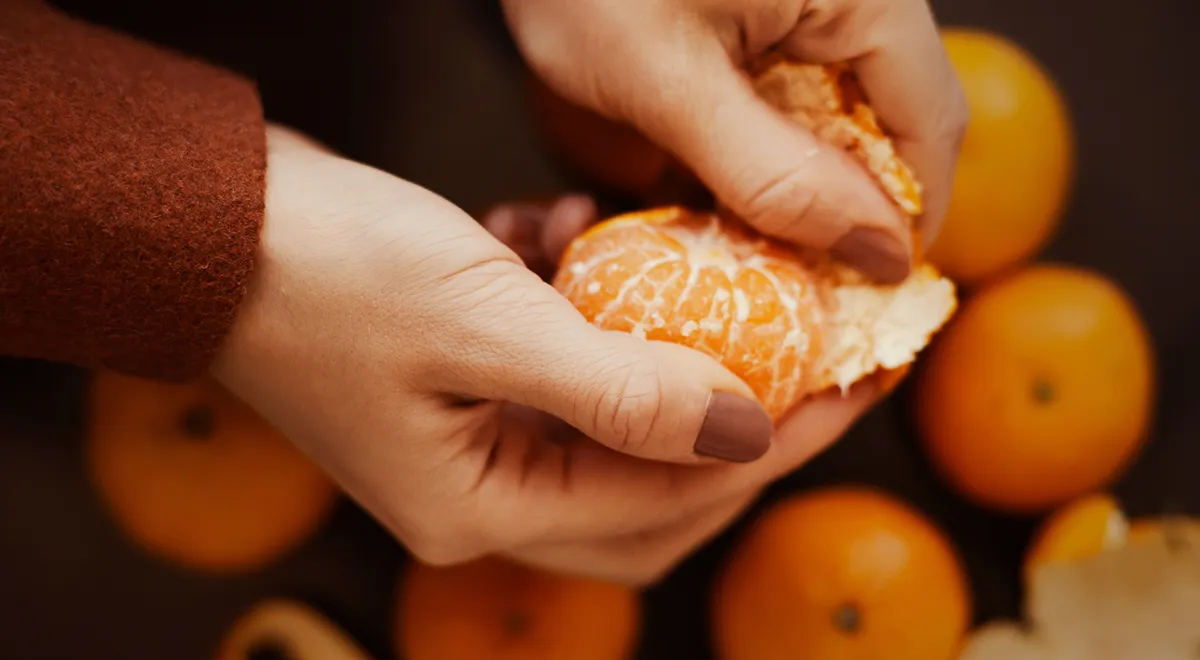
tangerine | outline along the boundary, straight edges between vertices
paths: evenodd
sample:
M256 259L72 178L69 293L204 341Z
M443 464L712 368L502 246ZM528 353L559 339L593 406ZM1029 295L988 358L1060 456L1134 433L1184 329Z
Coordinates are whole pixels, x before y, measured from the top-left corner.
M1119 547L1125 543L1129 533L1129 523L1115 498L1108 493L1096 493L1083 496L1064 506L1047 518L1036 532L1024 562L1025 579L1031 582L1033 573L1037 568L1050 563L1070 562L1088 558L1108 549Z
M418 562L411 563L400 582L395 613L394 643L397 655L408 660L627 660L636 646L640 629L640 596L635 590L611 583L539 570L498 558L490 557L458 565L437 567Z
M1074 266L1041 264L1019 271L980 289L963 307L929 351L915 389L916 427L933 463L952 486L977 503L1010 513L1035 515L1103 487L1118 476L1146 439L1154 397L1154 358L1149 336L1134 304L1114 282L1096 272Z
M539 128L548 147L565 165L579 175L608 190L642 199L651 195L666 176L673 163L672 157L632 127L610 119L565 99L547 86L538 76L530 74L528 78L528 97Z
M713 626L716 656L720 660L818 660L840 658L903 660L949 660L955 652L970 620L970 595L964 569L951 543L931 521L907 504L870 487L837 486L791 497L770 507L738 543L717 581L713 599Z
M1143 517L1131 520L1129 525L1128 538L1128 543L1157 542L1165 542L1169 545L1186 544L1189 534L1200 533L1200 522L1193 516L1175 514Z
M339 493L329 477L245 404L208 378L187 384L168 384L105 371L94 375L90 393L90 423L86 444L87 467L101 499L117 523L130 538L154 554L197 569L224 572L246 571L268 562L312 535L333 508Z
M815 251L797 249L765 237L726 215L693 212L679 207L664 207L617 216L592 227L569 244L553 281L557 289L593 324L607 330L625 331L648 340L672 341L714 357L748 384L770 414L777 419L807 394L833 387L845 388L876 371L899 368L911 362L956 308L954 286L926 264L917 268L903 284L881 285Z
M977 29L944 28L943 41L966 96L970 117L960 152L947 215L928 254L929 260L954 281L970 286L1033 257L1052 238L1064 211L1075 171L1074 139L1067 106L1051 77L1031 54L1004 37Z
M849 65L843 63L820 65L799 62L774 52L751 65L752 83L757 94L770 105L811 131L817 138L846 152L871 174L882 189L902 211L912 217L923 212L922 188L910 166L900 158L892 140L882 129L860 86L856 75Z

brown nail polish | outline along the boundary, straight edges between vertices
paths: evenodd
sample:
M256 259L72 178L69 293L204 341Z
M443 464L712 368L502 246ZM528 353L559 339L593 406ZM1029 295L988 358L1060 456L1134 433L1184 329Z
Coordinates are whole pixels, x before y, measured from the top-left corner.
M705 419L694 445L694 452L699 455L737 463L751 462L761 457L769 448L773 431L772 421L758 402L736 395L715 391L710 398Z
M906 279L910 270L910 253L901 240L887 231L875 227L859 226L852 229L833 246L833 255L857 268L869 277L882 283L896 283Z

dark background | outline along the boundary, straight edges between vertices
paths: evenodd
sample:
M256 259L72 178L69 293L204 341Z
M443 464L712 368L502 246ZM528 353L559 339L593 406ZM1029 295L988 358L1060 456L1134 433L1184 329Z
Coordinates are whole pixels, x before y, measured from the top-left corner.
M1196 257L1200 94L1195 75L1195 4L1190 0L1125 3L1072 0L943 0L933 3L943 24L981 26L1003 33L1031 51L1055 77L1071 106L1078 142L1078 178L1067 220L1046 256L1098 267L1127 287L1147 318L1160 356L1160 397L1154 439L1115 490L1131 512L1200 511L1200 485L1189 485L1200 462L1200 390L1193 375L1200 369L1200 258ZM353 156L425 185L471 211L507 199L573 187L544 155L521 93L522 64L511 48L492 0L427 0L217 1L184 8L161 0L81 0L61 3L86 15L248 72L258 78L270 118L289 123ZM84 380L74 368L0 359L0 597L0 656L16 658L204 658L235 617L263 595L294 595L319 606L380 658L390 657L389 623L394 581L404 553L371 520L346 502L318 537L274 566L248 577L220 579L195 576L146 558L125 542L103 514L85 481L78 450ZM989 515L963 504L938 484L907 431L905 389L865 419L843 441L773 489L769 496L836 480L869 481L901 494L951 531L970 568L978 619L1017 613L1016 568L1032 524ZM706 660L705 608L709 578L740 524L645 594L648 611L642 659Z

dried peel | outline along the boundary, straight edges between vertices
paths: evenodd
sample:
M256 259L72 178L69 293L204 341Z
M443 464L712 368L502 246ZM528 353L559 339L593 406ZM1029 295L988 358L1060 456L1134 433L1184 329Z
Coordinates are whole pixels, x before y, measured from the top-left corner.
M977 630L966 641L959 660L1195 660L1200 652L1200 524L1195 520L1174 524L1162 534L1146 537L1076 562L1046 564L1036 569L1028 593L1026 607L1027 624L991 623Z
M303 603L287 599L267 599L257 604L249 611L242 615L224 637L215 656L215 660L240 660L257 656L274 657L271 653L297 660L371 660L369 656L348 633L316 610Z

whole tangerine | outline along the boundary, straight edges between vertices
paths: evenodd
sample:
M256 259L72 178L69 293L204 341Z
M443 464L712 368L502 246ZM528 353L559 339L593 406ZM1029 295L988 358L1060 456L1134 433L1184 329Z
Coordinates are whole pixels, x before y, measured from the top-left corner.
M537 76L530 74L527 81L528 98L539 129L550 151L574 172L606 190L641 199L653 194L672 168L678 168L670 155L629 125L612 120L564 98L551 89Z
M1069 113L1064 99L1047 71L1030 53L1004 37L977 29L945 28L942 38L966 96L970 117L959 155L949 208L939 232L927 255L930 261L959 284L973 286L1036 255L1052 238L1064 212L1074 175L1075 147Z
M397 656L409 660L628 660L637 645L641 622L640 595L633 589L606 582L539 570L492 556L463 564L437 567L419 562L410 563L400 581L395 612L394 643Z
M952 486L976 503L1013 514L1037 514L1104 487L1119 475L1147 437L1154 397L1155 362L1148 332L1134 304L1116 283L1099 273L1072 265L1041 264L1019 271L982 288L966 303L929 351L915 389L916 421L920 437L933 463Z
M240 572L260 567L311 536L332 510L339 493L333 483L316 465L240 400L209 379L183 384L168 384L105 371L94 374L90 392L90 420L86 443L86 465L101 499L120 528L135 542L157 556L194 569L217 572Z
M715 656L720 660L773 660L855 658L862 660L950 660L956 651L970 619L970 595L965 572L953 545L931 521L907 504L873 488L840 485L790 497L770 507L738 543L717 581L712 603Z
M1043 522L1037 531L1026 554L1023 567L1026 581L1030 582L1035 571L1042 566L1053 563L1072 562L1088 558L1108 549L1119 547L1125 543L1129 533L1129 524L1117 500L1109 493L1095 493L1080 497L1057 510Z
M672 206L620 215L593 226L569 244L552 283L593 324L604 329L628 332L645 339L678 343L712 356L749 385L771 416L778 418L808 394L834 387L845 389L871 374L908 365L957 307L953 285L927 264L916 268L906 281L896 285L879 285L823 254L787 246L755 232L731 217Z
M1186 544L1189 536L1200 533L1200 521L1194 516L1178 514L1138 517L1130 521L1128 532L1128 543L1155 542L1165 542L1169 545Z

